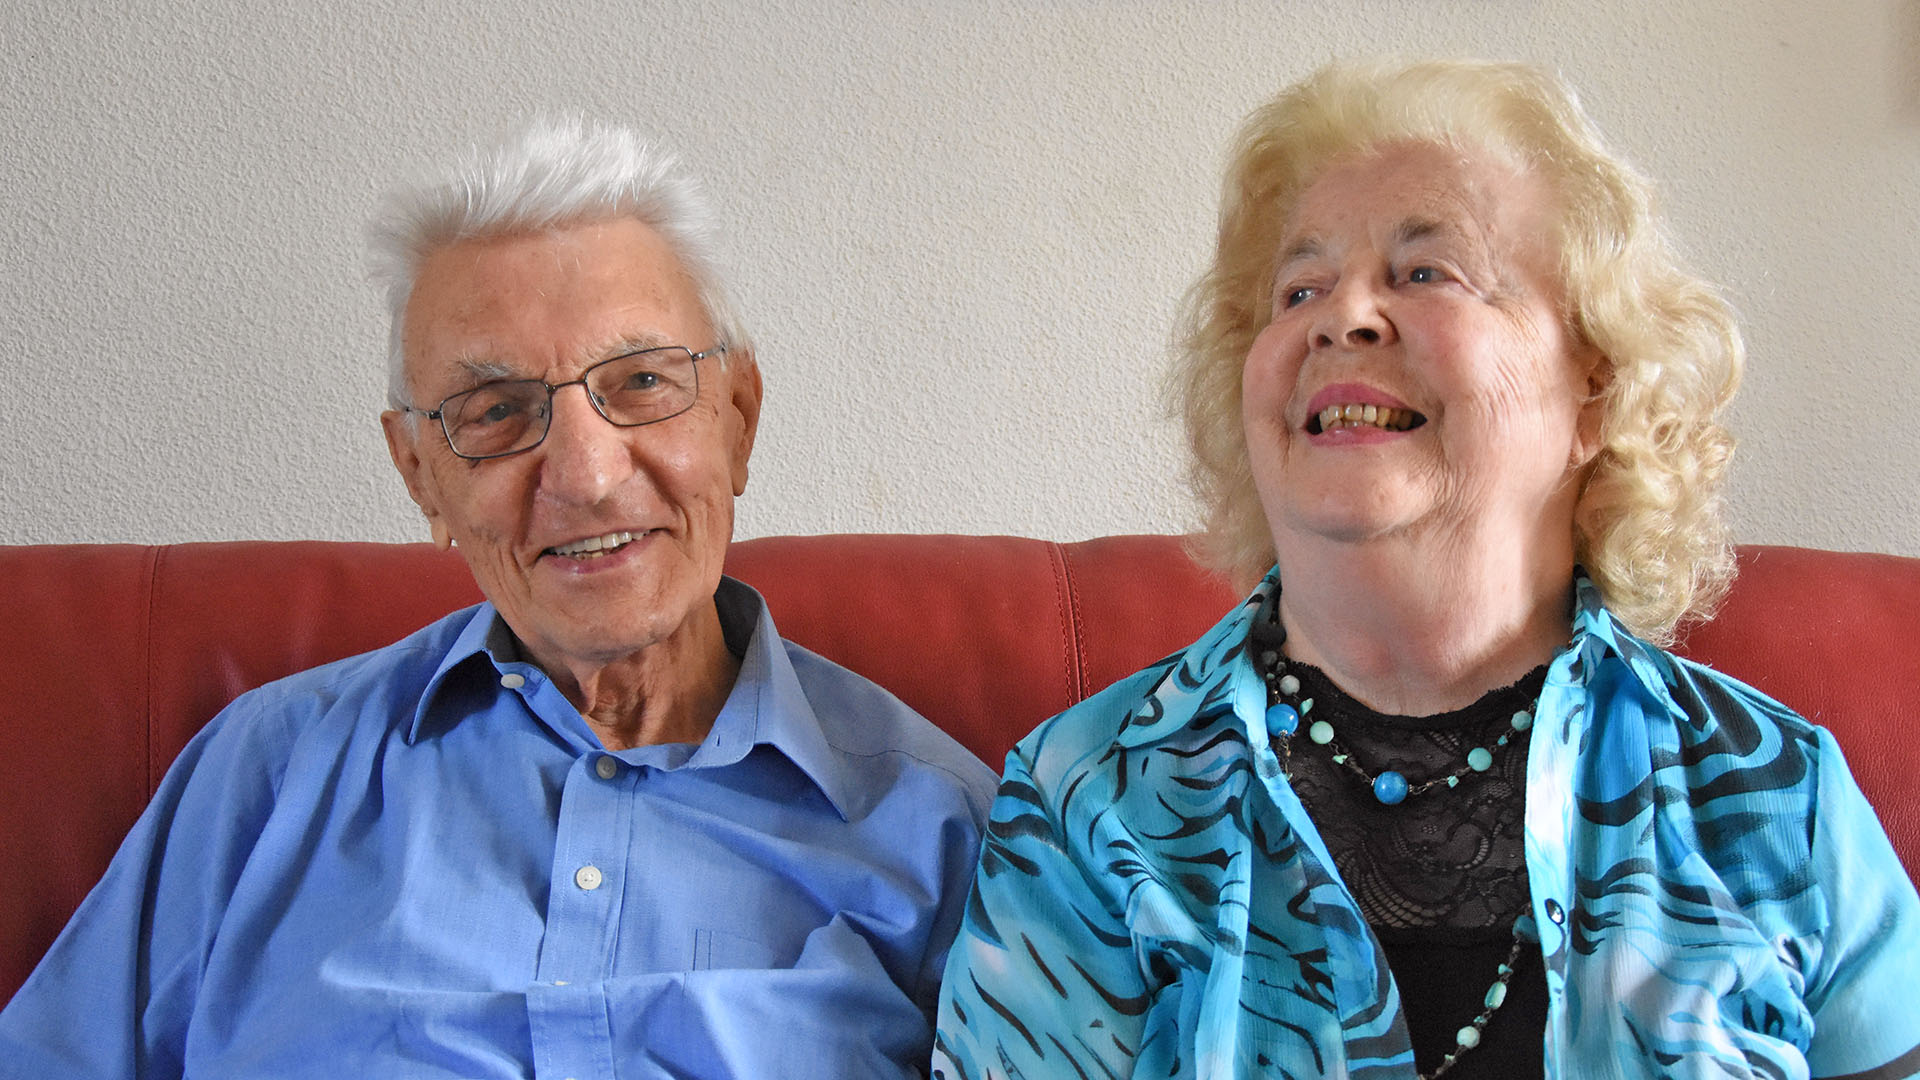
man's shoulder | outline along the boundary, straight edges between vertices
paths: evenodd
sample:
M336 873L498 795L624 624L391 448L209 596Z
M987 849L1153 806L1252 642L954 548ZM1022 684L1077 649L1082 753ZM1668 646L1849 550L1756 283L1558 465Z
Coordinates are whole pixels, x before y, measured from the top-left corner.
M311 718L345 709L366 712L404 708L410 715L456 641L474 617L475 607L451 613L386 646L321 664L261 685L236 697L222 714L222 719L273 715L284 719Z
M957 739L872 680L783 637L779 640L828 744L836 752L854 759L894 758L947 776L974 796L990 800L997 775Z

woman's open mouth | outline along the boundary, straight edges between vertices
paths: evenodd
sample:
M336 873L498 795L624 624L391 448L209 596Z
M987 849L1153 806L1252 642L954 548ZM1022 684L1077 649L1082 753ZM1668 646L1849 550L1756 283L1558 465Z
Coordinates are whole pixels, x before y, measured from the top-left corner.
M1327 406L1309 418L1305 430L1311 435L1357 427L1374 427L1389 431L1404 431L1419 427L1426 422L1424 415L1409 409L1347 403Z

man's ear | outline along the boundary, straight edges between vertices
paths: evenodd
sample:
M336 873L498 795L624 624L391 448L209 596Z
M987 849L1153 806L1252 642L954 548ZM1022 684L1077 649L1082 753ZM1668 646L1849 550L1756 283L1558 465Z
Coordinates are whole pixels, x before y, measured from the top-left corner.
M762 378L750 349L727 354L726 363L728 379L730 406L739 419L739 428L729 449L733 491L736 497L744 493L748 478L748 464L755 441L763 396Z
M381 422L391 458L397 470L401 474L409 495L427 519L435 546L444 551L453 547L452 536L432 493L432 483L425 463L418 453L415 424L407 413L396 410L387 410L381 414Z

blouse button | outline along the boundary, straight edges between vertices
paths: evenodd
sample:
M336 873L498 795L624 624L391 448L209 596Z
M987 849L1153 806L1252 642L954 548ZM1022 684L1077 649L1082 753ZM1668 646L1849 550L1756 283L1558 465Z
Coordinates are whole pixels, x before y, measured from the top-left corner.
M1564 925L1566 918L1566 914L1563 908L1556 900L1548 899L1544 905L1548 919L1556 925Z

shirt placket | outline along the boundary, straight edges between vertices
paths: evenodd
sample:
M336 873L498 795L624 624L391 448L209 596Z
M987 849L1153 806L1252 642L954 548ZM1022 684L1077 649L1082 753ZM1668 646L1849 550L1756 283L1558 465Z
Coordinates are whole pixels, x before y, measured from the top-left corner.
M590 752L577 759L568 774L561 798L537 982L528 992L529 1018L537 1077L567 1080L613 1077L612 1035L605 988L618 942L618 918L629 873L630 829L638 770L610 754Z

